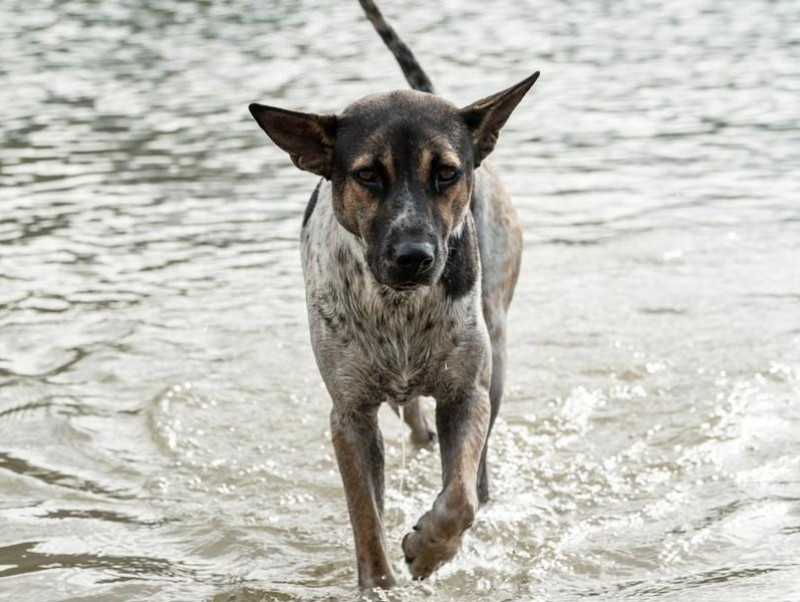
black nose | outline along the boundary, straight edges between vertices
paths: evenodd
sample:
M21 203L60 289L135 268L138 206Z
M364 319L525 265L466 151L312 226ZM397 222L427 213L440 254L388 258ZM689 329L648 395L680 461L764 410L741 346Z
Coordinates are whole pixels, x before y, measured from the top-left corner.
M394 262L398 268L411 274L421 274L427 271L433 265L434 257L434 249L433 245L429 243L411 242L401 242L395 246L394 253Z

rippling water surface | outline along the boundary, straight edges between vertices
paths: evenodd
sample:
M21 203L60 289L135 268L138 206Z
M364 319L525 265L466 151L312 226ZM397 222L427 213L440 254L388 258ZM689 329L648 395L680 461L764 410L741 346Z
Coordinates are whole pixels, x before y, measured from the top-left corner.
M0 583L0 600L221 601L356 599L355 568L349 523L327 428L329 404L308 343L297 237L301 215L314 182L269 143L245 111L252 100L304 110L335 111L369 92L404 87L399 71L352 1L319 0L202 2L106 0L13 2L0 0ZM543 76L505 129L494 160L517 204L526 232L524 267L512 312L508 389L493 441L493 495L455 561L423 585L405 582L391 600L800 600L800 261L800 9L796 1L567 2L558 0L406 2L384 0L385 11L410 43L444 96L464 105L541 69ZM405 434L395 415L385 411L388 540L397 569L404 576L399 539L434 499L439 482L438 451L401 449Z

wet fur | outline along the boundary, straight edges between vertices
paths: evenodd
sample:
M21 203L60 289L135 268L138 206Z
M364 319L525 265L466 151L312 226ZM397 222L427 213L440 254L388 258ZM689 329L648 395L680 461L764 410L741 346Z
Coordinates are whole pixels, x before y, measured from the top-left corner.
M473 220L470 216L448 242L450 250L442 278L435 286L406 291L397 291L379 283L371 276L361 241L341 226L333 215L330 184L322 182L313 212L302 233L302 250L310 328L318 363L325 379L338 390L347 391L347 404L356 408L364 404L377 405L387 400L400 406L418 395L440 397L443 387L452 386L467 373L488 372L488 335L482 319L478 243ZM447 371L455 375L453 379L446 378Z
M322 176L307 205L300 234L311 341L318 367L332 400L331 433L353 528L360 587L390 587L395 584L383 527L383 446L376 411L384 401L404 408L414 441L430 442L438 430L444 486L432 506L403 539L402 547L412 578L424 579L456 554L464 532L473 524L479 504L488 500L487 439L500 405L505 373L506 316L519 272L523 237L518 218L502 185L486 161L507 118L538 77L538 72L508 89L460 109L431 93L434 87L409 51L370 0L359 0L367 16L391 50L415 90L369 96L348 106L340 115L314 115L254 104L249 110L270 138L288 153L297 167ZM433 250L429 266L413 274L413 283L398 275L393 253L403 245L422 241ZM435 424L420 408L419 396L430 396L436 399ZM459 173L455 180L443 182L438 175L441 168ZM359 178L363 169L378 177L378 186Z

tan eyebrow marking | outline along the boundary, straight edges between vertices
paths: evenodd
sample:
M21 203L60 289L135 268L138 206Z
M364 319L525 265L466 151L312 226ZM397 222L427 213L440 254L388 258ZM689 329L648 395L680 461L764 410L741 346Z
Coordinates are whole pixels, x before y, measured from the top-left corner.
M357 171L363 169L369 169L373 167L374 163L374 155L370 154L364 154L356 157L353 162L352 167L352 171Z
M442 153L441 158L441 163L446 165L457 169L461 169L461 163L458 156L455 152L449 149Z
M358 171L364 169L373 169L378 162L386 171L390 179L394 180L394 167L390 148L385 151L377 155L373 153L365 153L357 156L352 163L352 171Z
M459 156L455 152L445 141L442 145L441 139L434 139L434 142L439 142L441 146L438 148L426 148L422 149L420 157L420 163L417 167L417 176L423 181L427 181L431 176L430 170L433 163L433 158L437 153L439 156L439 165L444 166L451 167L457 170L461 170L462 166Z
M459 156L458 155L451 145L448 139L443 135L438 135L433 138L430 143L430 149L435 152L438 152L440 156L440 162L459 169L462 167Z

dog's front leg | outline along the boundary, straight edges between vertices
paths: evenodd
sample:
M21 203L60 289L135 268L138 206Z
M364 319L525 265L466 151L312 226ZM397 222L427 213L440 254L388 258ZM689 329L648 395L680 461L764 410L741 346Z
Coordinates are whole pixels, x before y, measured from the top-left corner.
M387 557L382 519L383 509L383 476L384 466L383 443L377 420L377 407L350 409L342 409L343 405L335 402L331 415L331 434L337 460L345 491L349 514L354 533L357 562L359 587L364 588L390 588L396 583Z
M472 524L479 505L476 485L479 462L487 436L490 413L490 405L488 393L484 387L476 386L466 394L447 399L437 400L436 419L441 449L443 473L443 488L430 510L421 517L413 531L404 537L402 546L412 578L423 579L427 577L442 564L450 560L457 553L463 534Z

